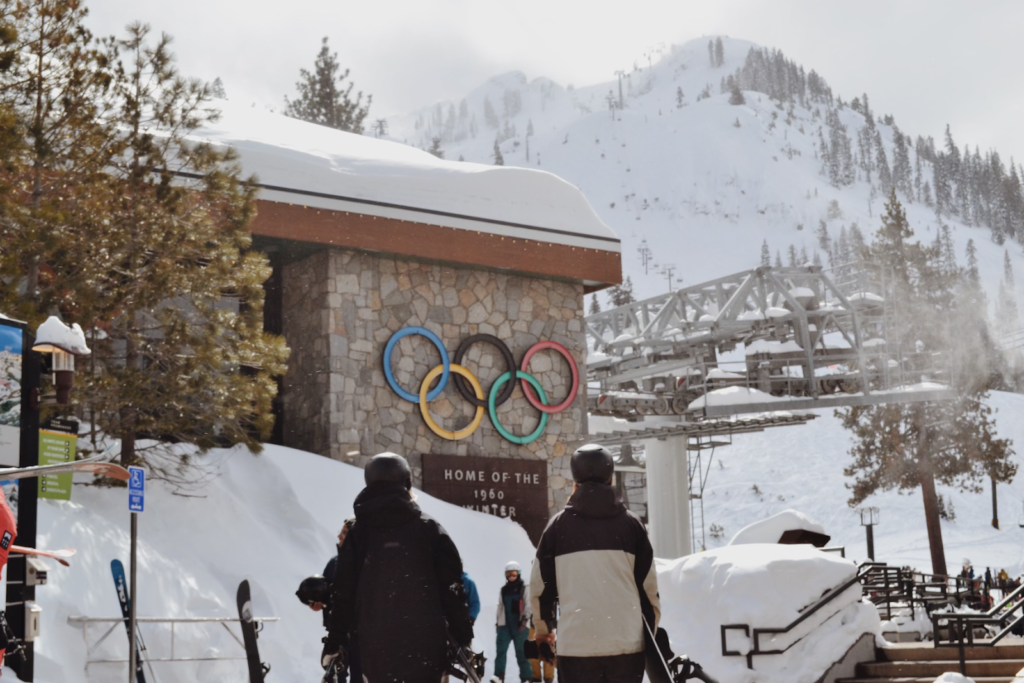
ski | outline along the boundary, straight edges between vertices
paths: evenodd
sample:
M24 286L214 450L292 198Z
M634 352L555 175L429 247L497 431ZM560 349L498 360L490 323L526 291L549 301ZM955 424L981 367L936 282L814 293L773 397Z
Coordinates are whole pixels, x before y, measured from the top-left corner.
M682 683L690 679L696 679L706 683L718 683L718 681L703 671L701 666L684 655L673 658L671 662L666 661L665 657L657 644L657 639L645 616L642 617L645 629L645 665L647 676L652 683Z
M64 566L70 566L68 560L76 554L76 550L72 549L62 549L51 551L42 550L15 545L11 545L9 549L10 552L28 555L47 557L56 560Z
M244 579L239 586L237 593L237 605L248 665L250 683L262 683L270 669L268 665L262 663L258 653L256 624L253 620L253 613L249 583Z
M129 622L130 612L130 600L124 567L120 560L116 559L111 562L112 574L126 629L130 641L131 633L131 626ZM137 632L136 657L136 683L146 683L142 653L145 649L141 634Z
M92 458L65 463L18 468L0 468L0 481L8 481L71 472L84 472L126 481L130 478L128 470L116 464L100 460L101 456L97 456Z
M458 645L449 632L448 636L449 664L448 675L454 678L471 683L482 683L477 671L476 661L479 656L471 652L472 658L467 654L468 648L464 648Z

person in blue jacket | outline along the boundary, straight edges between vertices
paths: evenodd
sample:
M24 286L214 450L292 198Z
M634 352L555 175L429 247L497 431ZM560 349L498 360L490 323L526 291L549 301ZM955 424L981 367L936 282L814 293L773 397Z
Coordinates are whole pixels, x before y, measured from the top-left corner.
M481 607L478 591L475 582L469 577L468 573L464 572L461 577L467 599L467 603L471 620L474 624L478 617Z

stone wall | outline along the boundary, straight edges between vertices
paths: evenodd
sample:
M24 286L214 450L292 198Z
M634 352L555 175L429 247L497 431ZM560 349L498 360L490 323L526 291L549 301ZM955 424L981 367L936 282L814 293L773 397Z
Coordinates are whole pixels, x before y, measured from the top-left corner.
M392 391L384 376L382 358L385 345L395 331L413 325L426 327L440 337L451 357L463 338L479 333L494 334L509 346L518 364L531 344L543 340L557 341L569 350L584 375L583 285L550 280L424 263L332 248L283 267L283 328L292 353L284 393L284 444L360 465L377 452L390 451L406 455L413 467L415 484L420 484L421 453L431 453L547 460L550 510L561 509L572 489L568 455L586 433L585 387L582 382L576 402L562 413L551 415L542 437L528 445L515 445L500 436L485 413L481 426L468 438L458 441L445 440L427 429L416 404L405 401ZM407 390L417 394L424 375L440 363L440 356L428 339L413 335L399 341L391 363L397 380ZM561 402L568 393L571 377L568 364L552 350L535 355L528 370L541 382L552 404ZM429 405L432 417L445 429L458 430L472 422L474 408L450 385ZM486 343L473 345L462 363L479 378L485 392L506 369L501 353ZM521 435L533 431L540 417L517 387L511 399L497 409L504 428Z

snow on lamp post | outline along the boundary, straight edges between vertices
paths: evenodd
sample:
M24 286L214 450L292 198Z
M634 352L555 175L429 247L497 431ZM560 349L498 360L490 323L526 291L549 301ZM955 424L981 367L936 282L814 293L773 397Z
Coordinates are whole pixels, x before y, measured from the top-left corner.
M69 402L75 368L75 356L86 356L92 354L86 343L85 335L78 323L74 323L70 328L55 316L50 316L38 329L32 351L53 354L52 368L57 404L66 406Z
M867 548L867 554L869 559L874 560L875 558L874 548L873 527L879 523L879 508L875 507L866 507L860 509L860 524L866 528Z

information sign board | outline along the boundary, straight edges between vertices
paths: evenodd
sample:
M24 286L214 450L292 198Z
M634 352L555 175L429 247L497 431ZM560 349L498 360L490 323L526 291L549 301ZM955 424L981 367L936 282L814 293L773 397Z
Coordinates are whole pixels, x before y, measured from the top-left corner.
M20 465L20 453L22 384L24 329L22 324L0 317L0 466L16 467Z
M39 465L61 464L75 461L77 446L78 423L75 419L62 418L52 418L39 431ZM43 499L70 500L74 473L69 473L45 475L38 478L38 498Z
M474 510L512 519L522 525L534 543L538 542L548 520L547 462L501 458L423 454L422 461L424 492L450 503Z

